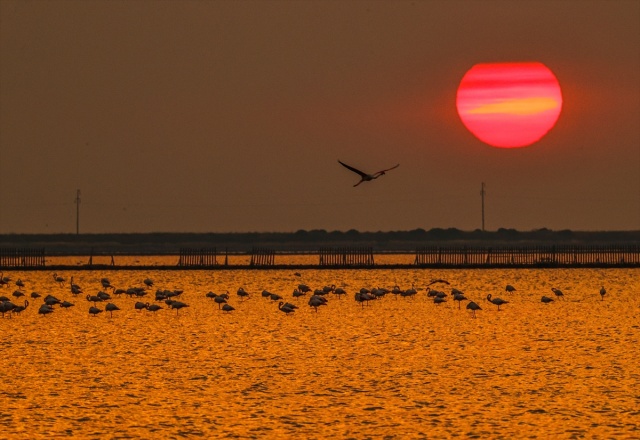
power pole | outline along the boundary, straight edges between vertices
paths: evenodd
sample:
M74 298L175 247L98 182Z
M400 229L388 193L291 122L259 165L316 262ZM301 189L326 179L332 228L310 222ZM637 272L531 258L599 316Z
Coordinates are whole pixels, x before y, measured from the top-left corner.
M481 187L481 193L480 191L482 206L482 230L484 233L485 229L485 225L484 206L484 197L486 192L485 189L485 184L486 183L482 182Z
M76 197L74 202L76 203L76 234L79 235L79 228L80 208L80 201L81 203L80 196L80 191L78 188L77 192Z

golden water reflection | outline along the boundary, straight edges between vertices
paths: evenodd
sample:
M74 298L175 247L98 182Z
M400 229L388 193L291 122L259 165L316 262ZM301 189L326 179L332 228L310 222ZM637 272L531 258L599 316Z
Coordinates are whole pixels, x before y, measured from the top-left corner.
M223 437L254 438L440 438L447 437L638 438L640 434L640 370L639 355L640 277L635 269L458 270L306 270L298 277L291 271L66 271L58 274L79 284L85 293L75 298L67 288L57 285L49 271L4 273L14 280L23 279L30 306L19 315L2 319L3 349L0 364L4 377L0 398L1 437L28 439L66 437L86 438ZM190 305L178 312L164 308L156 313L133 309L139 298L117 297L111 301L122 310L90 318L85 295L99 292L101 277L108 277L116 287L143 286L143 279L152 278L156 285L142 301L153 303L155 289L184 289L180 300ZM437 306L424 292L428 281L438 278L448 279L450 285L435 285L448 293L454 286L482 307L475 319L451 300ZM329 297L329 303L316 312L307 306L305 296L295 301L291 292L300 282L315 288L333 284L347 289L347 298ZM422 288L414 299L389 295L362 308L352 296L360 288L397 286ZM41 317L37 312L42 300L28 297L34 291L74 302L76 306ZM300 306L291 316L279 311L278 304L259 295L265 288ZM231 314L219 310L217 304L204 296L209 291L230 293ZM554 296L550 287L561 288L566 298L546 305L539 302L542 295ZM490 293L509 301L500 311L483 298ZM13 284L0 292L18 304ZM253 295L244 302L235 294L241 286ZM507 282L518 289L512 295L504 291ZM599 295L601 285L608 289L603 302Z

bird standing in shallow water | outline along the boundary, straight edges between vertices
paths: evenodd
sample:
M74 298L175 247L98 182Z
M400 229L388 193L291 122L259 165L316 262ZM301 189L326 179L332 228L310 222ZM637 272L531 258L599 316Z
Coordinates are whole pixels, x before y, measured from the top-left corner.
M559 289L555 288L551 288L552 292L556 295L557 298L561 298L561 296L564 300L564 297L563 292Z
M604 300L604 297L606 293L606 290L603 285L600 290L601 299Z
M482 310L480 306L476 303L472 301L471 301L467 304L466 309L474 311L473 312L473 318L476 318L476 313L475 315L476 310Z
M288 315L289 314L294 312L297 307L291 304L282 302L279 302L278 309Z
M541 301L543 303L547 304L554 301L552 298L546 296L542 296Z
M510 303L500 298L492 298L492 295L490 294L487 295L487 300L492 303L498 306L498 311L500 311L500 306L506 304Z
M467 299L463 294L463 293L459 291L454 293L453 292L453 297L454 301L458 301L459 306L459 310L461 307L461 301L467 300Z
M376 172L372 174L365 173L338 160L341 165L353 172L357 174L361 177L361 180L353 186L355 187L366 181L370 181L378 178L386 174L386 172L394 169L400 166L399 164L387 169Z
M162 307L156 304L150 304L152 305L147 305L146 309L149 311L153 312L157 312L158 310L162 309Z
M105 307L106 310L110 312L110 317L112 317L113 310L114 311L120 310L116 305L112 303L108 303Z

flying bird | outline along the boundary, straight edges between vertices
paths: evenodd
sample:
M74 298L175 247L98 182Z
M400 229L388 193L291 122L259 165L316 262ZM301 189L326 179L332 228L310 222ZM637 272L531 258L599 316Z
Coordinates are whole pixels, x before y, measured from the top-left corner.
M398 164L390 168L379 171L372 174L365 173L338 160L339 163L346 168L357 174L361 177L361 180L353 186L355 187L366 181L370 181L376 179L381 176L386 174L386 172L394 169L400 166Z

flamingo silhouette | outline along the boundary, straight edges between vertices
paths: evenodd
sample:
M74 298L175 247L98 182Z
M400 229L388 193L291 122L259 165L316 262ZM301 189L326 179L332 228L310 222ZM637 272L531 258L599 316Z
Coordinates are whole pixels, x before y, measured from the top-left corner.
M106 310L110 312L110 317L112 317L113 310L114 311L121 310L116 305L112 303L108 303L105 307Z
M157 312L158 310L162 309L162 307L156 304L150 304L152 305L147 305L146 309L149 311L153 312Z
M170 305L170 306L172 309L176 309L177 315L179 314L179 310L186 307L189 307L188 304L178 301L173 301Z
M492 303L498 306L498 311L500 311L500 306L505 304L510 303L500 298L492 298L492 295L490 294L487 295L487 300Z
M476 303L473 301L471 301L467 304L466 309L474 311L473 312L473 318L476 318L476 310L482 310L480 306Z
M459 311L461 307L461 301L467 300L467 299L462 292L458 291L454 293L453 292L453 297L454 301L457 301L459 305Z
M286 304L283 302L279 302L278 308L287 315L294 312L297 307L297 306L287 303Z
M563 292L559 289L555 288L551 288L552 291L556 296L558 298L562 297L564 300L564 297Z
M72 275L70 282L70 286L71 292L73 295L77 295L83 293L83 292L80 286L79 285L74 283L74 279Z
M46 304L42 304L39 309L38 312L38 314L44 315L46 316L48 314L53 313L54 310L53 309L50 305Z
M237 292L237 295L242 299L240 300L244 300L244 298L249 298L249 293L244 290L244 288L240 287Z
M314 308L316 312L318 311L318 307L325 305L327 305L327 300L320 296L314 295L309 299L308 304L309 306Z
M57 273L54 273L53 276L54 280L62 287L63 287L66 281L66 279L62 277L57 275Z
M601 299L604 300L604 297L606 293L606 290L603 285L600 290Z
M25 310L29 305L29 301L25 299L24 301L24 305L16 305L13 310L13 313L17 313L18 314Z
M344 163L339 160L338 161L341 165L353 172L357 174L361 177L361 180L353 186L355 187L366 181L371 181L380 177L386 174L386 172L394 169L400 166L398 164L390 168L375 172L376 173L370 174L366 173Z

